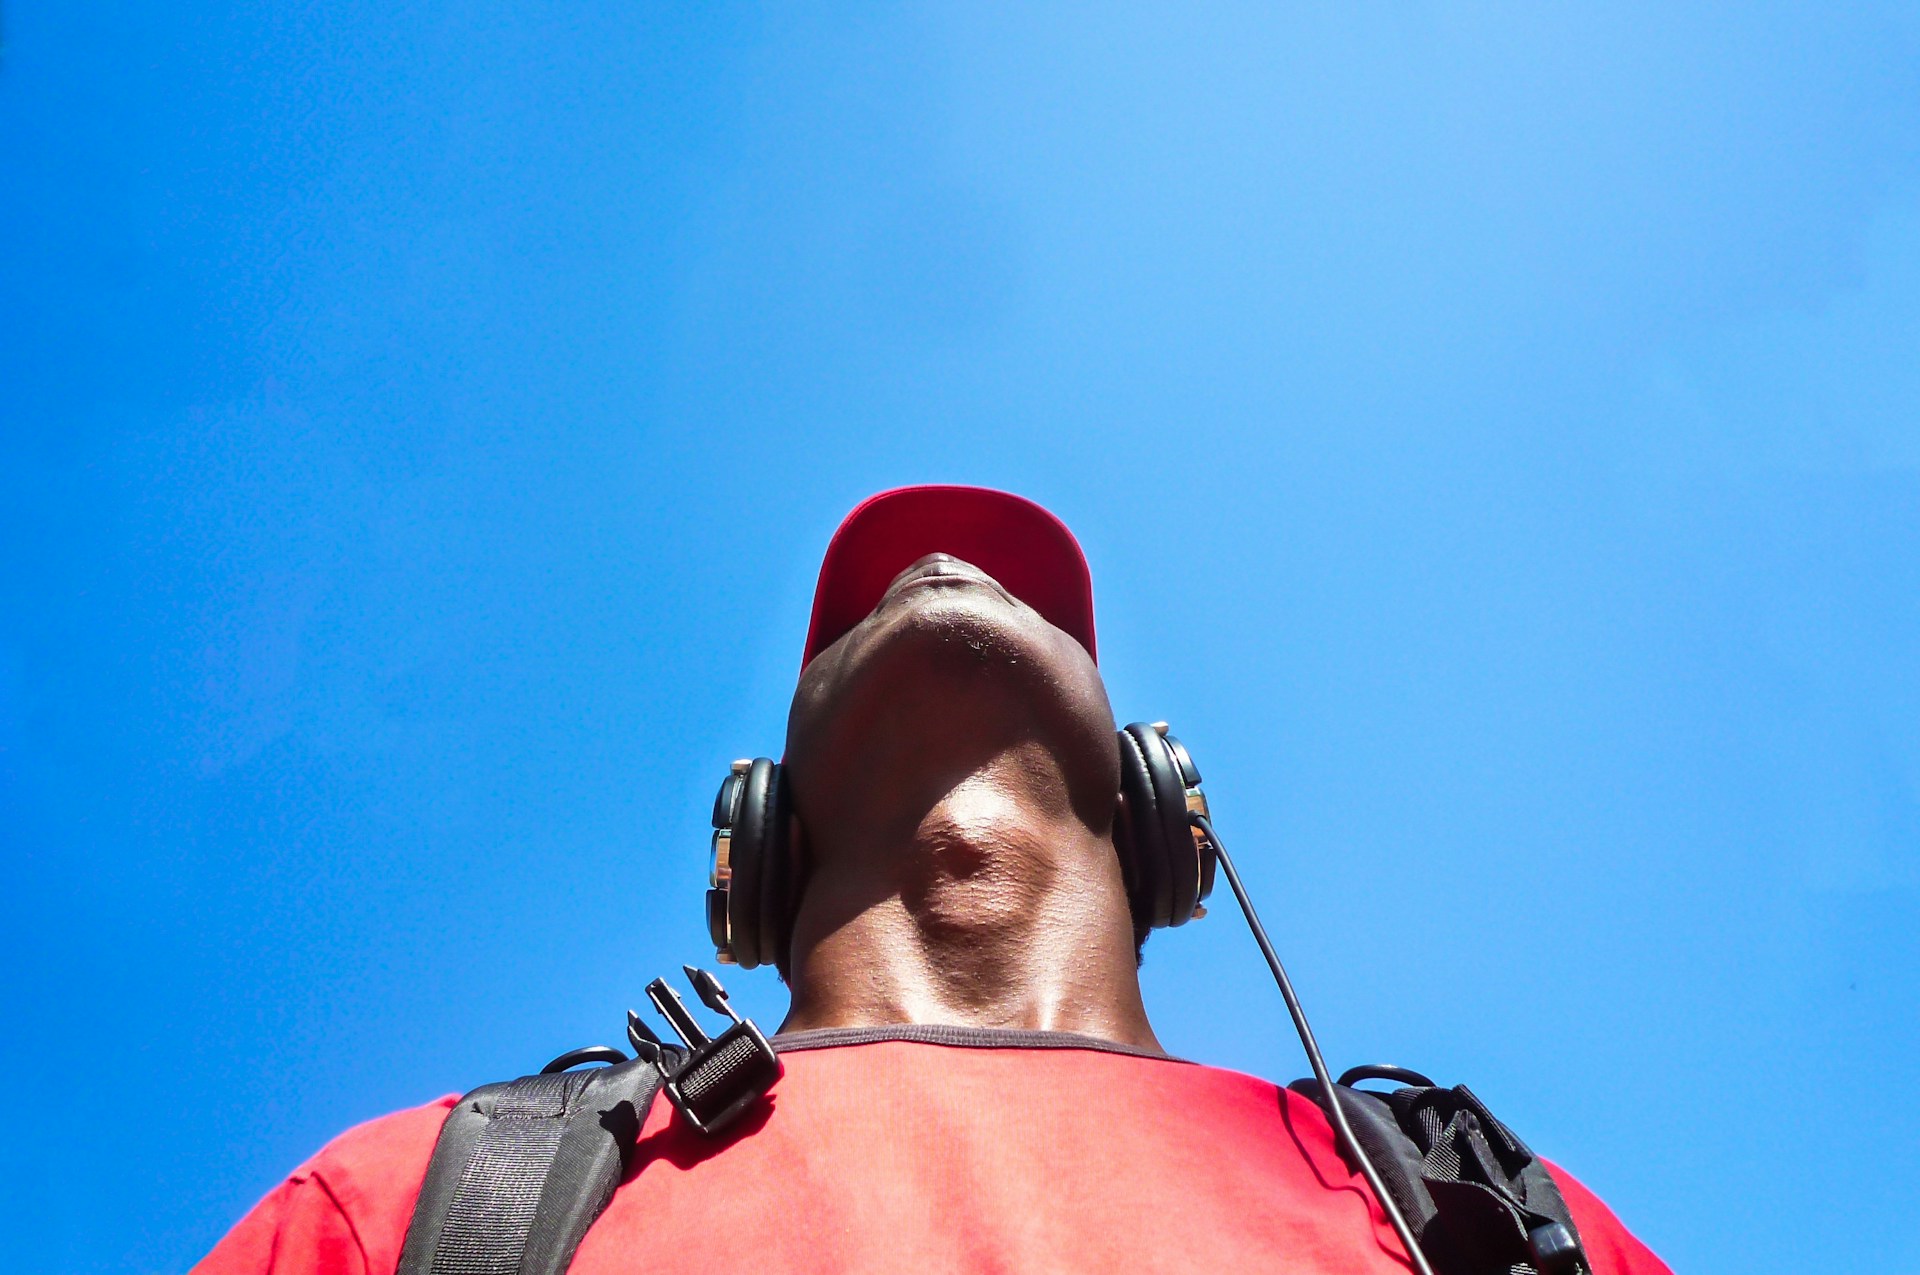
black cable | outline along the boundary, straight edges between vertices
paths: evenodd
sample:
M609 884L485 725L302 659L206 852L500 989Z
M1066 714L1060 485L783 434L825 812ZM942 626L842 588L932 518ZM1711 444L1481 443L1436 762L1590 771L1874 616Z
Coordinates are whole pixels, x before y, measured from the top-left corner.
M1342 1143L1358 1166L1420 1275L1435 1275L1413 1233L1412 1229L1387 1190L1379 1174L1355 1136L1337 1098L1334 1083L1298 999L1233 864L1206 815L1194 813L1188 817L1208 838L1256 941L1271 970L1291 1016L1321 1092L1330 1119Z

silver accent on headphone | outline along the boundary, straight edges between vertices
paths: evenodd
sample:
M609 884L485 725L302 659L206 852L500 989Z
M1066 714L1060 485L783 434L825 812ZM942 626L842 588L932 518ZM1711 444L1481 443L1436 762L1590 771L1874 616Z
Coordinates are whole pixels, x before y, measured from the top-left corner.
M1193 817L1210 820L1210 812L1207 799L1197 783L1185 789L1185 800L1189 818L1189 827L1195 846L1197 879L1204 889L1207 880L1205 870L1206 856L1213 847L1210 839ZM1204 902L1197 898L1191 914L1192 919L1202 919L1208 915Z

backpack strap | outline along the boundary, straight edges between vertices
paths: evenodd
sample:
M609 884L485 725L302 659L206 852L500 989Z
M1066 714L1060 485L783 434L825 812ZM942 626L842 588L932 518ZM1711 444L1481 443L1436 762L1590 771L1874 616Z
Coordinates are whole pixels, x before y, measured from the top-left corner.
M1465 1086L1443 1088L1414 1073L1395 1068L1355 1068L1333 1087L1351 1127L1417 1236L1428 1259L1443 1275L1591 1275L1570 1209L1539 1158ZM1372 1076L1413 1082L1389 1093L1357 1089L1349 1084ZM1324 1106L1318 1083L1302 1079L1289 1087Z
M684 968L702 1002L731 1023L718 1037L709 1038L663 978L648 985L648 995L684 1043L667 1045L630 1009L627 1034L636 1058L602 1045L573 1050L553 1060L540 1074L477 1088L459 1100L442 1125L408 1229L396 1275L564 1275L584 1235L607 1206L626 1173L642 1126L657 1095L664 1090L686 1124L700 1134L714 1136L738 1120L783 1075L780 1060L756 1025L733 1010L724 989L711 973L688 966ZM587 1061L613 1064L584 1071L567 1070Z
M562 1275L589 1227L606 1206L625 1171L637 1136L664 1078L653 1061L635 1060L589 1070L549 1072L480 1087L460 1099L443 1124L408 1231L396 1275Z

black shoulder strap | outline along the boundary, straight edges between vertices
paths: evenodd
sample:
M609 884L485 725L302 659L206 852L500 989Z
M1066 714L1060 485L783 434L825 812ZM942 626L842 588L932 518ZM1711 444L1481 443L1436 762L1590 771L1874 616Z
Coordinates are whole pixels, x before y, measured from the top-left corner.
M1340 1084L1333 1086L1352 1129L1415 1232L1430 1262L1444 1275L1589 1275L1590 1269L1567 1204L1543 1164L1468 1088L1413 1084L1385 1094ZM1321 1104L1320 1086L1304 1079L1289 1087ZM1389 1068L1363 1069L1400 1078L1414 1075Z
M630 1009L627 1034L637 1058L602 1045L573 1050L552 1061L540 1074L476 1089L460 1099L443 1123L407 1233L396 1275L564 1275L580 1243L624 1178L633 1149L654 1100L663 1088L688 1127L709 1137L729 1127L780 1079L784 1068L755 1023L736 1014L717 978L689 965L685 971L702 1003L731 1022L718 1037L709 1038L663 978L648 984L647 994L684 1043L667 1045ZM567 1069L584 1061L613 1063L582 1072Z
M562 1275L583 1236L607 1204L624 1173L638 1133L664 1079L652 1062L637 1059L612 1066L536 1075L481 1087L464 1096L449 1114L439 1135L399 1262L397 1275Z

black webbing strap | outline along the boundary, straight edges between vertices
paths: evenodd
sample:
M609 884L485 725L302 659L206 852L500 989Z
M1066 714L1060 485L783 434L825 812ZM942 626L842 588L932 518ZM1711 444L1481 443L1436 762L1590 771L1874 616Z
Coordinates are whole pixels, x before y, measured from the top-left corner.
M460 1099L444 1123L411 1221L397 1275L563 1275L587 1229L604 1209L623 1176L640 1127L663 1081L659 1071L649 1062L638 1060L607 1067L532 1076L479 1088Z
M1407 1086L1386 1094L1336 1084L1335 1089L1351 1127L1414 1230L1429 1261L1443 1275L1574 1275L1587 1269L1574 1221L1555 1183L1539 1159L1465 1087ZM1320 1086L1306 1079L1289 1086L1320 1103Z

